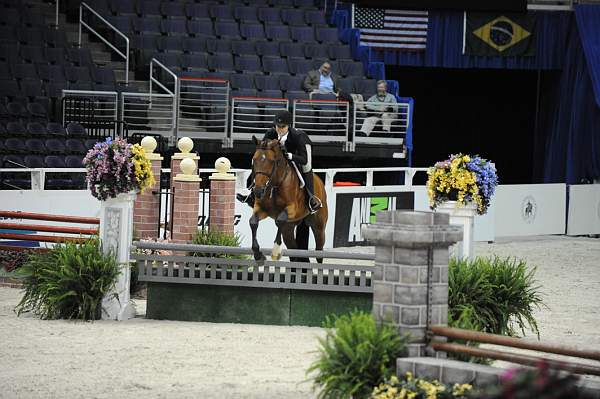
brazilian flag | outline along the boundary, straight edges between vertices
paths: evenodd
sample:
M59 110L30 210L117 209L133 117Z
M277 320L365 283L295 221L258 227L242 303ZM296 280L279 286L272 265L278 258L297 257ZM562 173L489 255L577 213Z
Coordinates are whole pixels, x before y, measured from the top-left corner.
M535 21L535 15L530 13L524 14L507 14L497 15L486 13L466 13L464 51L465 55L486 56L531 56L535 55L535 43L534 39Z

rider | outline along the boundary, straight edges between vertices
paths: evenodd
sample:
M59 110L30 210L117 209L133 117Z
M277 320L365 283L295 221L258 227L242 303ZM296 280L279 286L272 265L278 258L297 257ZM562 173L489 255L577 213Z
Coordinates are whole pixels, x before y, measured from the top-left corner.
M278 139L284 154L287 158L298 166L302 174L305 185L307 204L310 213L315 213L322 205L321 200L314 195L314 179L312 169L312 158L311 156L312 144L308 136L304 131L291 127L292 117L290 111L285 110L276 112L274 122L274 127L270 128L263 137L263 141ZM252 190L249 195L237 194L237 199L242 202L246 203L252 207L254 203L254 194Z

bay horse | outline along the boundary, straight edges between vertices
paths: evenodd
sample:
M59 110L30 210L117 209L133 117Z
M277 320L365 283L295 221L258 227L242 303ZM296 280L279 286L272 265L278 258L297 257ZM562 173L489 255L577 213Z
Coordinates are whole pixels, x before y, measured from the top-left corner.
M284 156L278 140L266 140L262 142L253 136L253 141L257 148L252 159L252 167L254 179L252 187L255 197L252 217L249 222L252 233L252 248L255 260L262 263L266 259L261 252L256 236L259 222L268 216L274 219L277 227L277 232L271 256L274 261L281 258L281 238L289 249L299 249L299 243L296 239L295 230L297 225L300 234L303 221L312 230L315 240L315 246L317 250L322 250L325 242L325 230L328 217L327 199L323 181L314 173L314 193L321 201L323 206L316 213L310 214L306 204L305 195L305 189L300 187L300 180L291 162ZM308 235L306 230L305 238L299 237L299 241L304 240L307 250L308 242ZM323 259L316 259L321 263Z

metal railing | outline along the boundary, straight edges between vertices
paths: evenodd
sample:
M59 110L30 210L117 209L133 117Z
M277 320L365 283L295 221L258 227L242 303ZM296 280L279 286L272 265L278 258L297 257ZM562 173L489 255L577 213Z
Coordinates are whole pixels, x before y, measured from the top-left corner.
M324 100L295 100L293 107L293 115L294 127L304 130L309 136L313 142L339 142L344 144L344 150L350 150L347 144L351 142L351 132L349 124L349 113L350 109L348 101Z
M232 97L231 106L231 115L229 133L228 138L231 145L235 139L249 140L254 135L262 136L266 130L272 126L275 114L278 110L288 110L289 103L287 99L254 97Z
M171 94L145 93L136 93L122 92L120 99L120 119L127 123L130 131L147 131L160 134L167 137L174 135L175 127L174 123L175 101L175 97Z
M178 129L190 137L222 140L224 148L230 146L227 135L228 131L229 101L230 89L228 80L206 78L182 77L179 80Z
M368 102L355 102L353 116L353 131L354 135L353 139L354 143L402 145L409 128L410 120L410 103L376 104Z
M179 82L179 77L167 67L155 58L152 58L150 62L149 83L149 93L153 94L153 85L155 85L173 97L172 124L172 136L177 139L178 135L178 116ZM152 103L153 97L149 97L149 107L152 107ZM169 79L169 83L165 81Z
M122 58L125 60L125 84L129 84L129 70L130 42L128 37L111 24L97 12L83 1L80 6L78 40L79 48L82 44L82 28L84 27L105 43L110 48ZM88 12L90 13L102 23L104 28L108 28L118 36L125 40L125 50L124 52L117 47L101 34L94 29L88 22L84 21L84 15Z
M73 122L79 123L86 128L90 128L96 124L101 123L111 123L118 120L118 93L113 91L93 91L71 90L62 90L62 109L63 125Z

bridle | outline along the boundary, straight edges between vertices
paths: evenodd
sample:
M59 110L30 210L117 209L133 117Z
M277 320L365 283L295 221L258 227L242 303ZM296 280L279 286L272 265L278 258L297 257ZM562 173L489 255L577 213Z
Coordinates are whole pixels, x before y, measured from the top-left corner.
M252 190L256 185L255 179L256 175L262 175L266 176L268 180L264 186L265 194L270 188L270 198L273 198L274 192L278 189L280 184L284 181L288 173L288 169L289 165L286 159L282 157L282 160L277 158L273 160L265 159L273 163L270 174L262 171L254 171L254 165L252 165L252 172L254 177L252 184L250 188ZM273 185L272 183L274 178L277 171L278 166L281 160L285 161L285 172L281 180L279 185ZM266 148L262 150L267 150L274 151L272 148Z

